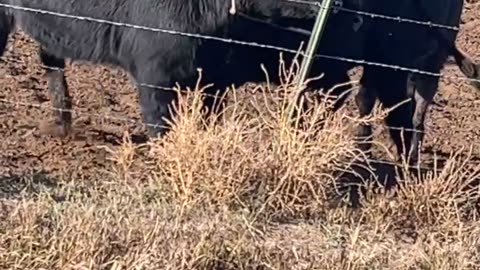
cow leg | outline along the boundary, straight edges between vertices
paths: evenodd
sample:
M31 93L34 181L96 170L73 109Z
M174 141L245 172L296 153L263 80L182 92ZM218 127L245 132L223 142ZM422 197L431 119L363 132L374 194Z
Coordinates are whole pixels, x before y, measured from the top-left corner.
M6 14L5 10L2 9L0 12L0 56L3 56L5 50L8 42L8 38L13 29L13 22L11 18Z
M143 121L147 127L147 134L149 138L162 137L170 128L170 121L172 121L173 115L173 106L178 100L177 92L172 89L160 89L149 85L160 86L169 86L171 81L167 73L155 68L145 68L145 70L140 70L134 75L139 91L139 99Z
M422 146L424 135L424 123L427 112L430 105L437 91L438 87L438 78L436 77L422 75L418 75L413 82L409 83L409 87L413 97L414 103L414 111L412 119L414 131L412 137L412 147L410 153L410 165L416 165L420 157L420 150Z
M64 59L58 58L48 53L41 48L39 53L41 62L44 66L48 80L49 94L54 108L53 119L44 123L43 129L47 129L50 134L57 136L66 136L69 132L71 128L72 118L71 109L72 111L72 102L64 73L65 63Z
M409 153L410 158L409 165L416 165L420 157L420 149L421 149L425 132L424 129L424 122L429 107L432 102L435 95L438 90L439 82L439 78L435 76L431 76L418 74L411 74L408 81L408 92L412 99L414 107L412 118L413 127L414 131L412 136L411 149ZM448 57L448 51L440 50L437 43L433 42L428 44L428 50L426 54L417 60L417 65L419 69L428 71L434 73L439 73Z
M362 77L360 89L355 97L355 102L358 108L359 112L359 116L362 118L368 116L373 110L376 101L375 88L369 85L364 80L365 77ZM370 154L371 147L371 143L369 138L372 134L372 128L370 124L364 123L360 123L357 133L357 140L362 141L362 143L359 143L359 148L366 153ZM365 142L366 139L369 142Z
M371 75L377 79L378 85L377 95L380 102L387 108L396 107L394 110L390 111L386 118L386 123L388 127L390 135L396 146L398 157L404 156L409 152L412 135L412 107L411 100L407 93L407 82L408 74L405 72L386 69L381 69L381 71ZM399 106L398 104L406 100L410 101Z

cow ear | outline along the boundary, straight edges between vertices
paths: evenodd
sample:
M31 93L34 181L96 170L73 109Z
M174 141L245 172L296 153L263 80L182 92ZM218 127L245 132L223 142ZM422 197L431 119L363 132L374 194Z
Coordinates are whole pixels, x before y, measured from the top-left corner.
M352 26L353 30L356 32L358 32L362 26L363 24L363 16L357 15L355 15L353 19Z

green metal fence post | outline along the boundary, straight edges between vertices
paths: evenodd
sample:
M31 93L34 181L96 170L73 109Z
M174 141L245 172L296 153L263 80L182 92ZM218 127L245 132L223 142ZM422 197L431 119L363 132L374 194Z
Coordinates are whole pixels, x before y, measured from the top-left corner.
M289 112L289 119L291 119L295 106L298 102L299 98L303 92L302 86L306 79L310 70L315 53L318 47L319 42L323 33L325 29L328 17L330 13L331 8L333 4L333 0L323 0L312 31L304 58L301 65L300 71L297 77L296 83L297 87L297 91L295 93L292 107Z

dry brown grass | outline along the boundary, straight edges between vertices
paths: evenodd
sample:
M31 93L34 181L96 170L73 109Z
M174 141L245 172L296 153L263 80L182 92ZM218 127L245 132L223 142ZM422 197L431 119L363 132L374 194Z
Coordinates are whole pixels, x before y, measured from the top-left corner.
M5 269L478 269L480 265L480 223L476 215L480 190L474 186L479 177L480 167L465 166L469 161L454 156L439 173L411 175L405 167L399 175L400 185L392 191L369 193L361 200L363 207L355 209L331 204L337 197L336 180L341 174L353 170L352 164L366 164L364 155L356 148L352 131L360 121L375 121L384 116L379 112L369 119L356 119L342 112L334 115L326 115L327 103L317 104L307 117L305 125L296 129L286 124L284 89L289 90L288 83L273 90L261 86L255 95L246 94L247 98L233 97L225 115L216 126L202 122L198 91L183 100L178 110L180 114L173 131L167 137L137 146L126 139L122 147L110 151L115 166L108 174L84 181L59 179L53 186L39 186L36 179L22 179L29 188L18 196L2 196L0 217L0 268ZM324 125L322 130L317 123L321 120Z

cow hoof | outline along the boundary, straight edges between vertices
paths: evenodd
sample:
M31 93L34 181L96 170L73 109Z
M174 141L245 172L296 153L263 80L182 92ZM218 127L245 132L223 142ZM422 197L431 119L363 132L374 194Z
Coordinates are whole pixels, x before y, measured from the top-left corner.
M46 135L50 135L50 136L63 138L69 135L70 131L70 126L66 124L59 123L58 121L50 120L46 120L41 122L39 128L41 133Z

